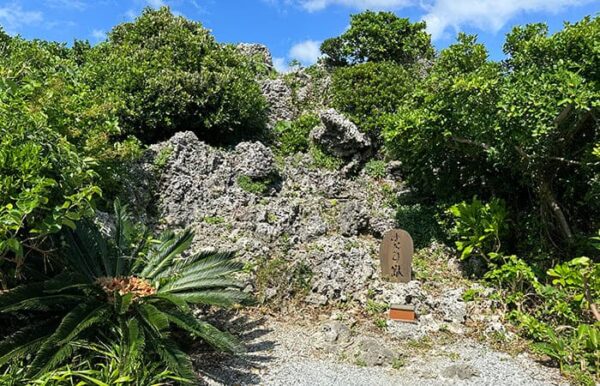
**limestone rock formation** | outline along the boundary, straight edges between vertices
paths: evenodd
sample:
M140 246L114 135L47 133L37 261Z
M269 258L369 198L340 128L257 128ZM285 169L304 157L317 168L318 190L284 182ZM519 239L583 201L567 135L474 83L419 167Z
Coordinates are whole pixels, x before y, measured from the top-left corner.
M265 79L260 82L262 93L268 104L268 125L272 128L278 121L290 121L296 118L298 112L294 102L293 90L289 84L287 84L283 78L280 77L275 79Z
M371 141L364 133L360 132L355 124L334 109L328 109L320 114L322 124L311 131L311 139L327 152L335 156L343 158L351 158L357 154L365 153L371 146Z
M162 169L157 188L158 211L163 223L168 226L193 227L196 233L195 244L198 249L211 248L236 250L241 258L250 261L265 259L283 259L290 266L301 263L311 271L307 303L322 304L355 298L365 303L369 287L378 285L378 254L380 231L370 228L369 223L389 229L394 227L394 210L384 204L384 190L367 175L349 181L341 172L319 169L313 166L309 154L299 154L276 162L270 149L258 142L239 143L233 151L212 147L202 142L191 132L183 132L152 148L156 154L166 147L171 149L170 157ZM278 191L263 195L246 191L239 183L240 176L248 176L257 181L274 174L280 179ZM288 296L287 289L275 289L278 296ZM390 180L385 182L392 190L397 184ZM276 292L269 291L270 297Z

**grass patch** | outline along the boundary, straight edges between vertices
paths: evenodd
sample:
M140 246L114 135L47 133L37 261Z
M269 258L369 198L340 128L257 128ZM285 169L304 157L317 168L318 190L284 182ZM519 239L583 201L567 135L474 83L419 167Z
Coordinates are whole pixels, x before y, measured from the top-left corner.
M366 174L374 178L383 178L387 175L386 168L386 164L383 160L372 159L366 163L364 169Z
M320 120L315 114L305 114L292 121L282 121L277 123L274 130L277 136L277 143L279 152L284 155L290 155L298 152L302 152L307 150L309 146L309 136L312 129L319 124Z
M240 188L246 192L258 195L263 195L268 192L271 187L274 186L278 178L273 175L260 179L254 179L249 176L245 175L240 175L237 179L237 183Z
M277 295L269 301L275 304L280 304L283 299L291 299L307 295L310 290L313 274L309 266L302 262L291 262L282 258L268 259L264 258L258 261L256 268L256 287L259 294L264 294L267 289L271 288L277 290Z
M203 222L210 224L216 225L217 224L221 224L225 223L225 219L223 217L215 216L207 216L203 218Z
M160 150L154 160L154 166L160 169L164 168L168 162L174 150L172 146L166 146L161 149Z
M309 148L309 152L313 160L313 166L329 170L337 170L341 168L344 164L344 160L334 156L327 154L317 146L311 145Z

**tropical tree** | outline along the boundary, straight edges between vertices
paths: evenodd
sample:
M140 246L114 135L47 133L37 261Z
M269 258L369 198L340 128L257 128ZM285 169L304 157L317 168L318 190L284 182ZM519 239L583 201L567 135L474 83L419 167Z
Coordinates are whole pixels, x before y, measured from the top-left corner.
M328 39L323 42L320 50L325 54L328 64L336 66L342 66L368 62L381 62L386 61L404 65L414 63L420 59L433 59L434 53L430 36L425 30L426 26L424 22L411 23L408 18L400 18L391 12L379 12L367 11L351 16L350 28L338 37Z
M97 93L116 100L119 123L125 133L134 135L143 142L150 143L168 138L179 130L192 130L202 139L214 142L226 142L239 137L246 137L258 134L264 128L266 104L252 70L255 65L232 46L217 43L211 33L199 23L172 14L166 6L156 10L147 8L135 21L118 25L108 35L108 40L97 45L84 55L85 64L81 67L87 82Z
M153 355L175 374L186 379L195 379L191 359L178 347L172 333L175 328L203 340L217 349L229 352L240 352L243 348L233 336L192 315L191 305L231 306L248 300L248 296L239 289L238 281L230 275L241 269L241 263L234 261L232 252L202 252L184 256L192 241L192 232L187 230L177 234L166 232L156 240L134 242L137 233L125 209L116 202L114 236L108 241L104 238L98 225L86 220L79 222L75 230L64 232L66 270L55 277L17 287L0 295L0 313L15 315L26 313L33 314L31 322L15 333L0 341L0 367L13 359L32 357L26 375L32 378L57 367L88 343L95 343L101 338L116 341L125 336L128 343L125 353L138 353L132 356Z

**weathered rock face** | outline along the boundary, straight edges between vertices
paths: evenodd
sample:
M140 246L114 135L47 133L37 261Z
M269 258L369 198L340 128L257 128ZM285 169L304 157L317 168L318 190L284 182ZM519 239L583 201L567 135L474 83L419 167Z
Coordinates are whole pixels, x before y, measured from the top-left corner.
M294 103L293 91L290 85L287 84L283 78L277 78L275 79L265 79L261 81L261 87L262 93L266 100L269 106L268 113L268 126L273 127L278 121L290 121L296 118L298 111Z
M383 205L385 193L380 185L365 174L348 181L341 172L315 168L309 155L299 154L276 163L270 149L258 142L242 142L232 151L214 148L200 141L190 131L177 134L168 141L153 148L156 153L165 147L171 148L171 156L162 170L158 185L158 209L163 223L170 226L195 228L195 248L235 249L243 259L254 262L262 258L280 259L309 267L312 278L306 299L308 303L321 304L354 298L365 303L369 287L378 285L378 247L381 228L394 228L394 210ZM263 196L247 192L237 183L241 175L258 180L276 173L280 179L280 188ZM385 182L389 188L395 189L395 183L390 180ZM377 224L377 231L370 224Z
M369 139L364 133L360 132L356 125L339 113L334 109L328 109L320 114L322 124L311 131L311 139L330 154L344 158L351 158L356 155L366 152L370 148L371 144Z
M272 56L269 50L265 45L253 43L240 43L236 47L241 54L250 57L258 59L269 69L273 69L273 65Z
M365 306L369 300L387 304L397 303L414 305L422 321L419 325L390 325L389 331L399 336L416 338L447 324L458 331L466 316L466 309L461 290L443 292L434 296L425 291L419 281L393 283L381 281L378 255L382 233L394 227L394 210L385 205L387 193L402 190L392 179L375 180L363 173L352 179L346 178L342 172L314 168L309 154L299 154L276 161L270 149L258 142L242 142L232 150L214 148L202 142L191 131L177 134L168 141L153 147L155 153L167 147L171 149L171 156L161 171L157 188L158 209L162 224L171 227L193 227L195 234L194 249L234 250L257 271L265 268L258 263L264 261L276 262L287 270L285 274L259 272L272 276L267 288L261 287L260 299L276 301L289 299L293 293L300 293L305 303L317 306L346 301ZM279 177L278 188L261 195L245 191L238 181L242 175L257 181L275 175ZM303 267L307 283L302 291L292 291L295 267ZM245 290L255 292L255 282L249 281ZM380 361L379 353L368 360Z
M242 174L255 179L265 178L275 173L276 171L273 154L271 150L260 142L242 142L235 147L235 154L233 160L237 173Z
M322 110L328 105L330 96L329 90L331 82L331 76L325 69L313 67L310 73L304 68L293 71L287 74L279 74L275 79L265 78L259 80L262 90L263 95L267 101L269 106L268 117L268 123L271 128L279 121L290 121L295 119L300 115L304 113L311 113Z

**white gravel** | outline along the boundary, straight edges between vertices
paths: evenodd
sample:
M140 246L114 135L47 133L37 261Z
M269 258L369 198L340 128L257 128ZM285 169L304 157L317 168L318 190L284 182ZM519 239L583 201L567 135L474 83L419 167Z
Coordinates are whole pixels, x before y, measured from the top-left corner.
M396 342L390 347L388 338L382 335L372 338L381 339L381 344L403 353L403 365L398 369L388 367L366 367L355 365L350 357L340 358L339 354L331 355L315 348L315 334L319 327L312 323L303 325L283 323L270 319L259 322L245 320L244 328L253 328L245 337L250 351L245 358L222 357L216 354L200 354L195 357L198 367L203 369L201 376L207 385L338 385L348 386L359 385L523 385L530 386L568 384L556 369L543 366L524 354L515 357L499 352L468 338L460 337L453 343L433 347L428 351L411 352L407 345Z

